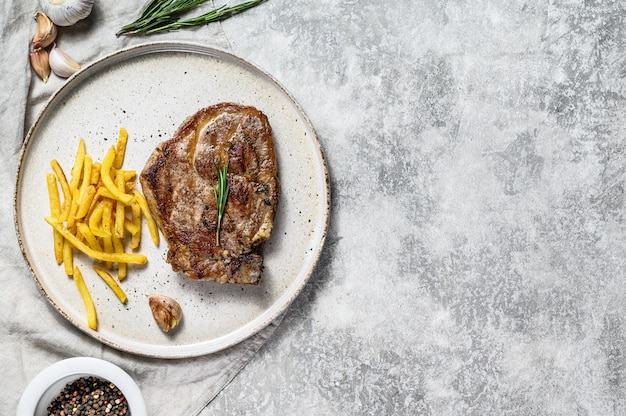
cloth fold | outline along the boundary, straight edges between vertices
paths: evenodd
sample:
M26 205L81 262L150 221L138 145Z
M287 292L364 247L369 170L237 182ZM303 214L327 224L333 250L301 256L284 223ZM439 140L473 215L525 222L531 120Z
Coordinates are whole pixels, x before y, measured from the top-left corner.
M22 392L34 376L47 366L62 359L77 356L90 356L106 359L120 366L136 380L143 392L150 415L197 414L208 413L206 406L258 351L280 322L280 318L263 330L247 340L224 351L191 359L163 360L136 356L112 349L86 336L62 317L40 292L22 256L15 232L12 198L7 197L14 191L20 149L30 126L48 99L65 81L53 75L45 85L32 71L27 57L36 26L33 16L37 9L36 3L11 0L0 5L0 38L6 55L1 62L0 120L3 127L0 145L0 187L6 195L0 199L0 284L3 289L0 299L0 324L1 374L12 376L10 382L5 376L0 391L0 415L14 414ZM155 40L188 40L223 49L230 48L219 23L156 36L116 37L115 33L124 24L134 19L145 5L145 1L129 0L122 2L96 2L90 17L70 27L60 27L56 44L78 62L89 63L122 48ZM211 1L201 7L214 7Z

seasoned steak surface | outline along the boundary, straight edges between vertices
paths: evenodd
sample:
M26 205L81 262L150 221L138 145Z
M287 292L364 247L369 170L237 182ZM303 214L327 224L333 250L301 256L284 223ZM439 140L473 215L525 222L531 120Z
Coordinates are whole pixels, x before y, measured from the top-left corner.
M202 109L184 121L172 138L159 144L148 160L140 178L144 194L169 247L167 259L174 271L181 271L191 279L236 283L258 283L263 270L263 258L255 249L270 237L279 195L276 158L271 128L266 116L255 108L231 103L221 103ZM217 210L213 186L217 185L218 178L215 163L220 169L228 163L227 180L230 188L221 225L219 246L216 240L217 226Z

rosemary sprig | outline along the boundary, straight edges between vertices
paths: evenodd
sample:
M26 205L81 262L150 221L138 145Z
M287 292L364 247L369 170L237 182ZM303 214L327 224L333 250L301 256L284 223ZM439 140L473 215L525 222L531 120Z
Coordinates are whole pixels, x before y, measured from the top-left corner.
M230 187L227 181L227 174L229 166L229 163L223 166L221 171L216 163L214 163L217 172L218 182L213 188L216 202L217 214L216 246L220 246L220 233L221 223Z
M174 21L178 20L180 15L186 11L199 5L208 0L152 0L146 7L135 21L124 26L115 34L117 35L142 33L153 28L169 24Z
M208 0L152 0L135 21L124 26L116 34L116 36L138 34L147 34L162 33L177 30L185 27L198 26L227 19L235 14L240 13L253 7L266 0L254 0L241 3L234 6L221 6L199 16L183 20L180 20L182 13L195 7L207 1Z

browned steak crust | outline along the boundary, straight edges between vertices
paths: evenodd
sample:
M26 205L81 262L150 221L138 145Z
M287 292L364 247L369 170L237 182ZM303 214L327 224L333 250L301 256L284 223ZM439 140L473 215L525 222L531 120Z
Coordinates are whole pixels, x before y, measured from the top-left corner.
M202 109L184 121L172 138L158 145L148 160L140 178L144 194L169 247L167 259L174 271L182 271L188 278L200 280L214 280L221 283L258 283L263 271L263 258L256 250L260 244L270 238L280 187L277 175L277 164L271 128L266 116L255 108L231 103L221 103ZM227 179L230 189L220 230L220 245L216 241L217 210L213 187L217 184L216 163L220 168L229 163Z

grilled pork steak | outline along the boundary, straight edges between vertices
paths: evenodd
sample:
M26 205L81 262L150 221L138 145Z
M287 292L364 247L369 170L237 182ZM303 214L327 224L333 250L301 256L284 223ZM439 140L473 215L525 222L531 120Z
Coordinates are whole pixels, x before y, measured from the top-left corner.
M255 108L231 103L221 103L202 109L183 122L172 138L159 144L146 163L140 179L149 207L166 239L169 247L167 259L174 271L181 271L189 278L199 280L214 280L221 283L259 283L263 268L263 258L257 251L258 245L270 238L280 187L277 172L277 165L271 128L266 116ZM219 246L216 240L217 228L217 211L214 189L218 182L217 166L221 169L228 164L227 181L230 187L219 233Z

